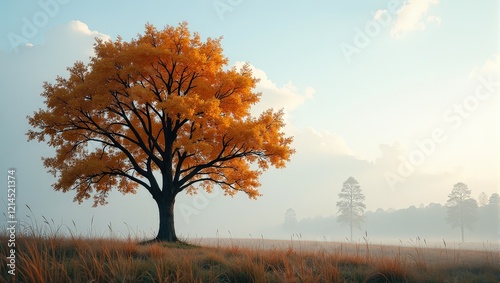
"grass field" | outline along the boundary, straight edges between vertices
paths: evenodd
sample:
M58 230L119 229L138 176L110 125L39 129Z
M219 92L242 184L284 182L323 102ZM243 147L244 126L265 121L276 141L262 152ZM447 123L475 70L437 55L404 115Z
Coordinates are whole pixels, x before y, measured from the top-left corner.
M1 257L0 273L2 282L117 282L498 282L499 264L499 251L488 247L473 250L467 249L431 248L417 240L410 246L385 246L366 243L358 244L319 242L270 240L208 239L193 239L185 243L153 243L145 244L133 239L123 239L46 236L21 236L16 239L16 278L8 274L6 254L8 254L7 236L2 234L0 251Z

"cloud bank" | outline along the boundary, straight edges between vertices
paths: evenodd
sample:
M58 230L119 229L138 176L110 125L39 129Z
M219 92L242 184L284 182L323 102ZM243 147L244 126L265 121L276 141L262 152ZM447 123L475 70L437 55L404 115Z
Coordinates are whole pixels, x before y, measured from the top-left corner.
M271 108L275 110L283 109L285 113L285 119L288 124L289 122L290 114L308 100L313 99L314 93L315 91L313 87L307 87L301 90L290 81L282 86L279 86L269 78L265 71L250 64L250 68L254 77L259 79L255 91L262 93L260 102L253 106L251 112L254 116L258 115L264 111ZM246 63L239 61L235 63L235 68L240 68Z
M439 0L408 0L399 11L393 27L391 31L391 35L395 37L399 37L409 32L417 30L424 30L427 23L435 23L439 24L441 20L439 17L433 15L425 17L428 13L431 7L435 5L439 4Z

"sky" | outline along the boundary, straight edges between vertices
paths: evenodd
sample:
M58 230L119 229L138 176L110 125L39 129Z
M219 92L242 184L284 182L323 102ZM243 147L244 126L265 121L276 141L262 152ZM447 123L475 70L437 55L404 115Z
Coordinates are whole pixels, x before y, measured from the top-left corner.
M7 169L16 169L18 217L26 217L28 205L37 217L43 216L70 227L74 221L80 231L113 231L121 235L131 232L155 235L158 217L155 203L144 189L133 195L111 194L107 206L92 208L92 200L79 204L72 202L75 193L54 192L50 185L55 181L43 166L41 159L55 152L45 144L27 141L25 134L30 128L25 117L45 106L40 95L44 81L53 82L57 76L67 76L66 68L78 60L88 62L95 39L114 40L119 36L128 41L143 32L147 22L159 28L187 21L191 31L199 33L203 38L223 36L222 46L231 66L249 62L260 81L255 90L263 93L261 101L251 112L256 114L268 108L284 109L286 116L286 133L293 136L296 153L285 169L266 171L261 178L260 199L251 201L245 194L227 198L217 191L210 195L203 192L195 196L179 195L176 204L177 233L186 237L215 236L218 231L241 237L258 234L282 223L286 209L293 208L299 218L336 215L336 204L343 182L351 176L358 180L365 195L367 210L402 208L432 203L445 203L454 183L465 182L475 198L483 191L489 195L499 191L500 129L498 125L500 66L499 33L499 2L494 0L476 1L411 0L337 1L258 1L236 0L183 1L137 1L7 0L0 2L0 130L3 136L0 151L0 168L7 179ZM7 193L0 196L0 209L7 212Z

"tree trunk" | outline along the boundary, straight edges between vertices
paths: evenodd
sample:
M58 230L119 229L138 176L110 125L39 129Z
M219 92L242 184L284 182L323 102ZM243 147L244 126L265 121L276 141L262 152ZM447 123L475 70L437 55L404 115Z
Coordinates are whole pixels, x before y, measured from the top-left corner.
M352 242L353 238L353 214L352 207L353 209L352 200L352 195L351 195L350 212L350 226L349 224L350 228L350 242Z
M156 200L158 206L159 212L159 229L158 234L155 240L160 241L174 242L178 241L175 230L174 219L174 211L175 197L170 198L161 198L158 200Z
M464 226L462 223L461 228L461 241L463 244L464 240Z
M460 222L461 224L461 240L463 244L464 240L464 216L463 209L463 205L461 202L460 207L461 205L460 210L461 216L460 214L461 220L460 218L461 222Z
M353 237L353 231L352 222L351 220L350 231L350 240L352 243Z

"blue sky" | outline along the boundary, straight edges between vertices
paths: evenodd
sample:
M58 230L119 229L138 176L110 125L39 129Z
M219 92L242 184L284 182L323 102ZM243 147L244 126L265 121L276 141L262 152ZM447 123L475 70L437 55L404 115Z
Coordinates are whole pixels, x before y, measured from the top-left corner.
M368 209L405 207L433 202L445 203L454 183L461 182L468 184L476 198L483 191L489 195L499 189L498 75L499 71L499 1L452 1L434 0L320 1L310 2L225 0L207 1L149 1L145 4L129 1L76 1L66 0L14 1L0 2L0 36L1 130L3 134L0 163L3 172L12 167L17 168L19 180L18 199L20 206L30 205L36 213L67 222L72 220L88 223L93 215L100 216L98 224L105 228L108 223L126 223L147 232L156 230L156 211L148 195L141 192L134 196L111 195L109 206L92 209L90 201L79 205L71 202L73 195L53 192L49 186L54 181L43 167L40 158L52 154L46 145L26 141L24 133L29 129L25 117L44 105L40 95L43 81L53 81L57 75L66 76L65 69L77 60L89 60L94 37L117 39L118 34L127 41L142 32L147 21L159 28L187 21L191 30L200 33L202 37L224 37L222 45L231 65L250 62L261 81L258 90L263 92L262 103L255 108L255 113L268 107L285 108L287 115L287 132L295 137L296 154L286 169L269 171L262 176L262 198L254 202L242 195L231 199L220 195L207 199L179 196L177 214L180 233L189 234L231 229L245 235L264 228L256 224L241 228L238 223L254 223L256 219L265 218L268 226L281 224L285 210L292 206L300 217L335 215L335 203L343 181L353 175L362 185ZM237 211L238 218L219 219L229 211Z

